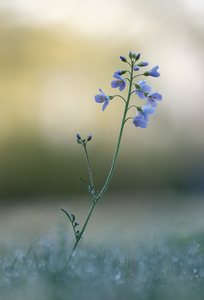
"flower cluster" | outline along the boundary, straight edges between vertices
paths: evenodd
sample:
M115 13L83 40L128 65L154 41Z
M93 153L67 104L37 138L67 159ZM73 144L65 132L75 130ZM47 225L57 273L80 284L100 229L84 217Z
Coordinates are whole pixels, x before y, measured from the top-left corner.
M137 127L146 128L148 124L149 119L149 115L153 114L155 112L157 104L157 101L161 101L162 99L162 95L156 92L152 93L151 90L152 90L151 86L147 85L145 80L142 80L135 84L136 89L135 90L135 94L137 94L140 99L144 99L146 100L146 104L142 107L137 107L138 111L138 114L134 117L133 122L133 124ZM148 71L151 72L151 71L152 70Z
M145 128L148 126L149 116L153 114L156 110L157 102L162 100L162 95L157 92L152 92L151 86L146 83L146 80L142 80L135 82L136 78L140 76L144 76L159 77L160 73L158 72L159 66L157 65L145 72L141 71L143 67L146 67L150 64L146 61L142 61L138 62L140 58L140 53L130 52L128 60L125 56L120 56L121 61L129 65L130 69L120 70L116 71L113 75L114 80L111 81L111 88L118 88L120 92L124 91L129 82L129 91L126 99L119 95L112 95L114 96L106 95L100 88L99 90L100 94L95 95L95 101L98 103L103 103L102 110L104 111L109 104L112 99L118 96L124 100L126 104L125 109L125 116L130 108L133 107L137 107L137 112L136 116L131 119L133 119L133 123L136 127ZM130 105L130 102L132 94L136 94L140 99L145 100L144 106ZM123 76L128 73L128 77ZM135 87L135 89L132 88Z

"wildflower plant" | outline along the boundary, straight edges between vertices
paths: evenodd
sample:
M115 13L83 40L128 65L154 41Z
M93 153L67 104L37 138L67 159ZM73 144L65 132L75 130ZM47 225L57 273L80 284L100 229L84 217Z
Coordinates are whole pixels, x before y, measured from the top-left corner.
M146 128L149 122L150 116L156 112L157 102L162 100L162 95L157 92L152 92L151 86L147 84L146 80L138 80L138 78L151 76L152 77L159 77L160 73L158 72L159 66L155 66L145 72L143 68L150 64L146 61L139 61L140 57L140 53L130 52L128 59L124 56L119 56L124 65L124 69L116 71L113 75L113 79L110 86L114 89L119 89L119 93L126 90L126 96L119 94L108 95L100 89L98 94L94 98L96 103L102 104L102 111L105 111L110 105L115 98L120 98L124 103L124 109L115 150L109 172L103 186L99 189L95 187L92 168L88 152L88 144L92 139L92 135L87 136L87 138L82 138L80 134L77 133L76 138L76 142L81 145L84 151L88 170L89 181L87 188L91 198L91 202L90 209L84 223L80 230L79 224L75 216L62 209L72 226L75 238L75 242L71 251L66 261L66 265L72 257L79 243L83 236L93 212L97 204L103 197L110 184L115 168L124 129L127 121L132 120L133 125L140 128ZM137 105L136 100L136 95L143 104ZM134 116L129 115L130 111L134 109L136 112ZM83 180L84 183L87 183Z

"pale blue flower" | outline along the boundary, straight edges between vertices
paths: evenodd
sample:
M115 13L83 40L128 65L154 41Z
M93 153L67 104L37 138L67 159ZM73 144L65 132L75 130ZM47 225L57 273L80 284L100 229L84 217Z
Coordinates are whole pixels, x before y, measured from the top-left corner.
M126 80L119 75L119 74L116 73L112 76L117 80L113 80L111 83L112 88L119 88L120 91L124 90L126 86Z
M157 101L161 101L162 99L162 95L156 92L154 93L152 93L148 95L147 99L147 103L151 105L152 107L156 107L157 105Z
M142 99L146 98L151 90L151 86L147 85L145 80L141 80L143 81L139 81L136 85L136 88L135 93Z
M99 88L100 94L95 95L95 101L98 103L104 103L102 107L103 112L106 108L108 104L109 106L110 100L110 96L108 96L100 89Z
M145 128L147 127L149 119L149 116L155 112L155 108L153 108L153 107L149 105L146 105L142 107L139 111L135 118L133 119L133 123L136 127Z
M144 73L145 76L159 77L160 75L161 74L157 71L159 67L158 65L156 66L155 66L150 70Z

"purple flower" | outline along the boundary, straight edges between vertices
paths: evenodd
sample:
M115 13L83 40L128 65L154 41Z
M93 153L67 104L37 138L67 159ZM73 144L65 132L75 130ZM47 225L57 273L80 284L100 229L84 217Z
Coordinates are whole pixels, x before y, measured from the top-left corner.
M157 71L159 67L158 65L154 67L151 69L151 70L144 73L145 76L159 77L160 75L161 74Z
M136 127L145 128L146 128L148 124L148 121L146 120L145 119L141 114L139 114L133 119L133 123Z
M146 98L151 90L151 87L145 83L147 82L143 80L141 81L140 81L136 84L136 88L135 93L142 99Z
M121 91L125 89L126 85L126 80L116 73L112 76L117 80L113 80L111 83L112 88L118 88L118 86L120 91Z
M100 89L99 88L100 94L97 94L95 97L95 101L98 103L104 103L102 107L103 112L106 108L108 104L109 106L110 100L110 96L108 96Z
M137 115L133 120L133 123L136 127L145 128L147 127L149 119L149 115L153 114L155 111L155 109L149 105L146 105L142 107L139 111Z
M147 99L147 103L151 105L152 107L156 107L157 105L157 101L161 101L162 99L162 95L156 92L154 93L152 93L148 95Z
M151 115L155 113L155 108L151 107L153 106L148 105L144 105L141 109L140 113L144 116L145 120L149 121L147 120L149 120L149 115Z

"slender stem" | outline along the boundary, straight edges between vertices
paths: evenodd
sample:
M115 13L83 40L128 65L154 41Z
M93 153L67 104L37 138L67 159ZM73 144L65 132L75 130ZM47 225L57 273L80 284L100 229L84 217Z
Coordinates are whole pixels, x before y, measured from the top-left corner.
M129 117L125 119L124 124L129 120L132 119L134 119L134 117Z
M75 250L78 244L81 239L90 219L95 207L99 200L104 194L108 187L112 178L116 163L119 150L120 146L125 123L127 121L126 117L132 92L133 70L134 63L132 62L132 64L128 63L131 67L128 96L127 97L127 102L121 95L120 97L124 99L125 103L125 107L122 120L117 143L109 173L108 174L107 178L101 190L98 194L92 194L91 192L92 199L93 201L88 214L81 231L80 232L66 261L65 266L67 265L72 257ZM89 176L91 187L94 187L93 175L86 145L84 145L84 147L88 169Z
M113 158L110 170L106 180L98 196L98 198L101 198L107 189L110 183L111 179L112 178L116 163L119 150L121 141L124 128L126 116L128 109L129 104L131 96L132 87L133 73L133 65L132 63L131 68L130 81L128 95L124 112L119 133L118 140Z
M128 107L128 111L129 110L134 107L135 108L137 109L137 106L135 105L131 105Z
M66 261L65 266L67 265L72 257L75 250L78 244L82 237L88 223L93 211L95 206L97 202L95 201L93 201L91 206L87 217L81 231L80 232L78 236L70 253Z
M120 95L114 95L114 97L118 97L121 98L126 104L126 102L125 98Z
M86 144L83 145L85 152L85 153L87 164L89 176L89 179L91 187L92 189L94 186L93 174L92 170L89 157L87 149Z
M145 74L139 74L137 75L136 75L132 78L135 79L137 77L144 75Z

